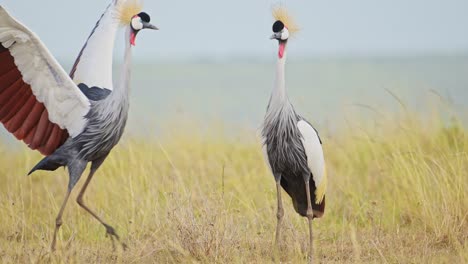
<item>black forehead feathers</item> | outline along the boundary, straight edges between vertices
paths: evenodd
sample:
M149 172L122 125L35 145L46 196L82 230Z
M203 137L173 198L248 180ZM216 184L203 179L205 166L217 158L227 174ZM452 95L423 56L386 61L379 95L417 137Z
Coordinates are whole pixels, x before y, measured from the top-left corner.
M278 32L282 31L283 30L285 26L284 26L283 22L282 22L279 20L278 20L273 24L272 28L273 32L277 33Z
M143 12L141 12L137 15L143 20L141 21L149 23L150 21L150 17L147 13Z

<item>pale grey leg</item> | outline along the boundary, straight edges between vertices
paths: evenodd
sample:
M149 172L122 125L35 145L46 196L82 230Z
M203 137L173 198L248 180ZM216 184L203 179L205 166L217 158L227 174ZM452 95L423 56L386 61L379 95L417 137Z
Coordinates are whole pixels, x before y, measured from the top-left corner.
M113 247L115 251L115 245L114 238L118 240L121 244L124 250L125 249L127 248L126 244L120 242L120 238L113 227L109 225L105 222L95 213L84 203L83 198L85 192L88 186L96 171L100 166L103 162L107 156L104 157L98 160L93 161L91 167L90 172L81 190L77 197L77 203L86 211L90 214L102 224L106 229L106 234L109 235L112 241Z
M63 223L62 220L62 216L64 212L67 203L72 190L76 183L78 181L86 167L86 162L81 160L76 160L68 164L69 176L69 182L68 189L61 207L59 212L56 218L56 222L54 232L53 238L51 244L51 251L55 251L56 247L56 245L57 235L60 228Z
M62 220L62 216L68 200L71 192L70 190L67 190L67 194L66 194L60 210L56 218L56 223L53 238L50 248L51 248L51 251L55 251L56 247L56 240L57 234L60 228L63 223Z
M312 208L310 192L309 181L311 179L307 180L306 179L305 185L306 183L306 188L307 202L308 204L306 216L307 216L309 225L309 237L310 239L309 244L308 261L309 263L313 263L313 231L312 222L314 215L313 217L313 212Z
M275 245L278 250L279 250L279 245L281 230L281 226L284 214L284 211L282 202L281 189L280 180L277 180L276 182L277 196L277 224L276 228Z

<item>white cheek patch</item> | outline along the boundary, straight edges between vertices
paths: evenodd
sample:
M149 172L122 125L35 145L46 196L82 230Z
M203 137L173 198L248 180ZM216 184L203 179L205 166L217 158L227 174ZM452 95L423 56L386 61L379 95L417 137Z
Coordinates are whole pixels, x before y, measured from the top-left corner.
M281 35L281 40L287 40L289 37L289 30L285 27L282 32Z
M135 30L141 30L143 27L143 23L141 22L141 18L137 16L133 18L132 17L131 24L132 28Z

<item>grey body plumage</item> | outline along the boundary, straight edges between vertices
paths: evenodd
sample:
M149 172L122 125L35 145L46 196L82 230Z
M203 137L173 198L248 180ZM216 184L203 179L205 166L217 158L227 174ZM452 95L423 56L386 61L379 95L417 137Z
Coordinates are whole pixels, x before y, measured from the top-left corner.
M297 123L302 120L310 124L307 120L297 114L294 108L286 96L283 101L277 102L272 97L268 106L262 130L263 145L266 147L267 158L273 174L276 180L280 180L281 186L288 194L291 197L295 211L302 216L306 216L307 208L307 196L305 190L305 180L310 180L309 184L312 201L315 201L315 184L307 162L307 158L302 141L302 136L298 128ZM322 210L324 205L312 203L313 210Z
M127 119L129 106L128 101L128 95L121 96L118 91L112 91L105 99L98 101L91 101L91 109L86 116L88 123L83 132L74 138L71 137L51 155L46 157L42 160L31 170L30 174L36 170L54 170L60 167L65 166L73 170L80 170L82 161L86 163L104 159L119 141L124 131ZM70 175L69 189L73 188L84 170L84 167L79 174Z
M307 160L301 140L301 136L296 123L303 118L297 115L293 107L287 99L281 105L275 104L271 107L269 103L262 131L262 135L264 140L263 144L266 146L270 164L274 174L284 172L289 170L293 170L301 175L309 173L309 169L307 166Z

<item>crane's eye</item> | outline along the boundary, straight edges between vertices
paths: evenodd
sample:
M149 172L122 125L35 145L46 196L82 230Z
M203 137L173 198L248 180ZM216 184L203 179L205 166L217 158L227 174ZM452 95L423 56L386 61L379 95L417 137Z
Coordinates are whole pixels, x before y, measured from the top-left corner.
M142 20L138 15L136 15L132 18L131 22L131 26L133 30L138 31L142 29L143 29L143 25Z
M273 32L276 33L281 32L284 28L285 27L283 23L284 22L282 22L278 20L278 21L275 22L272 27Z

